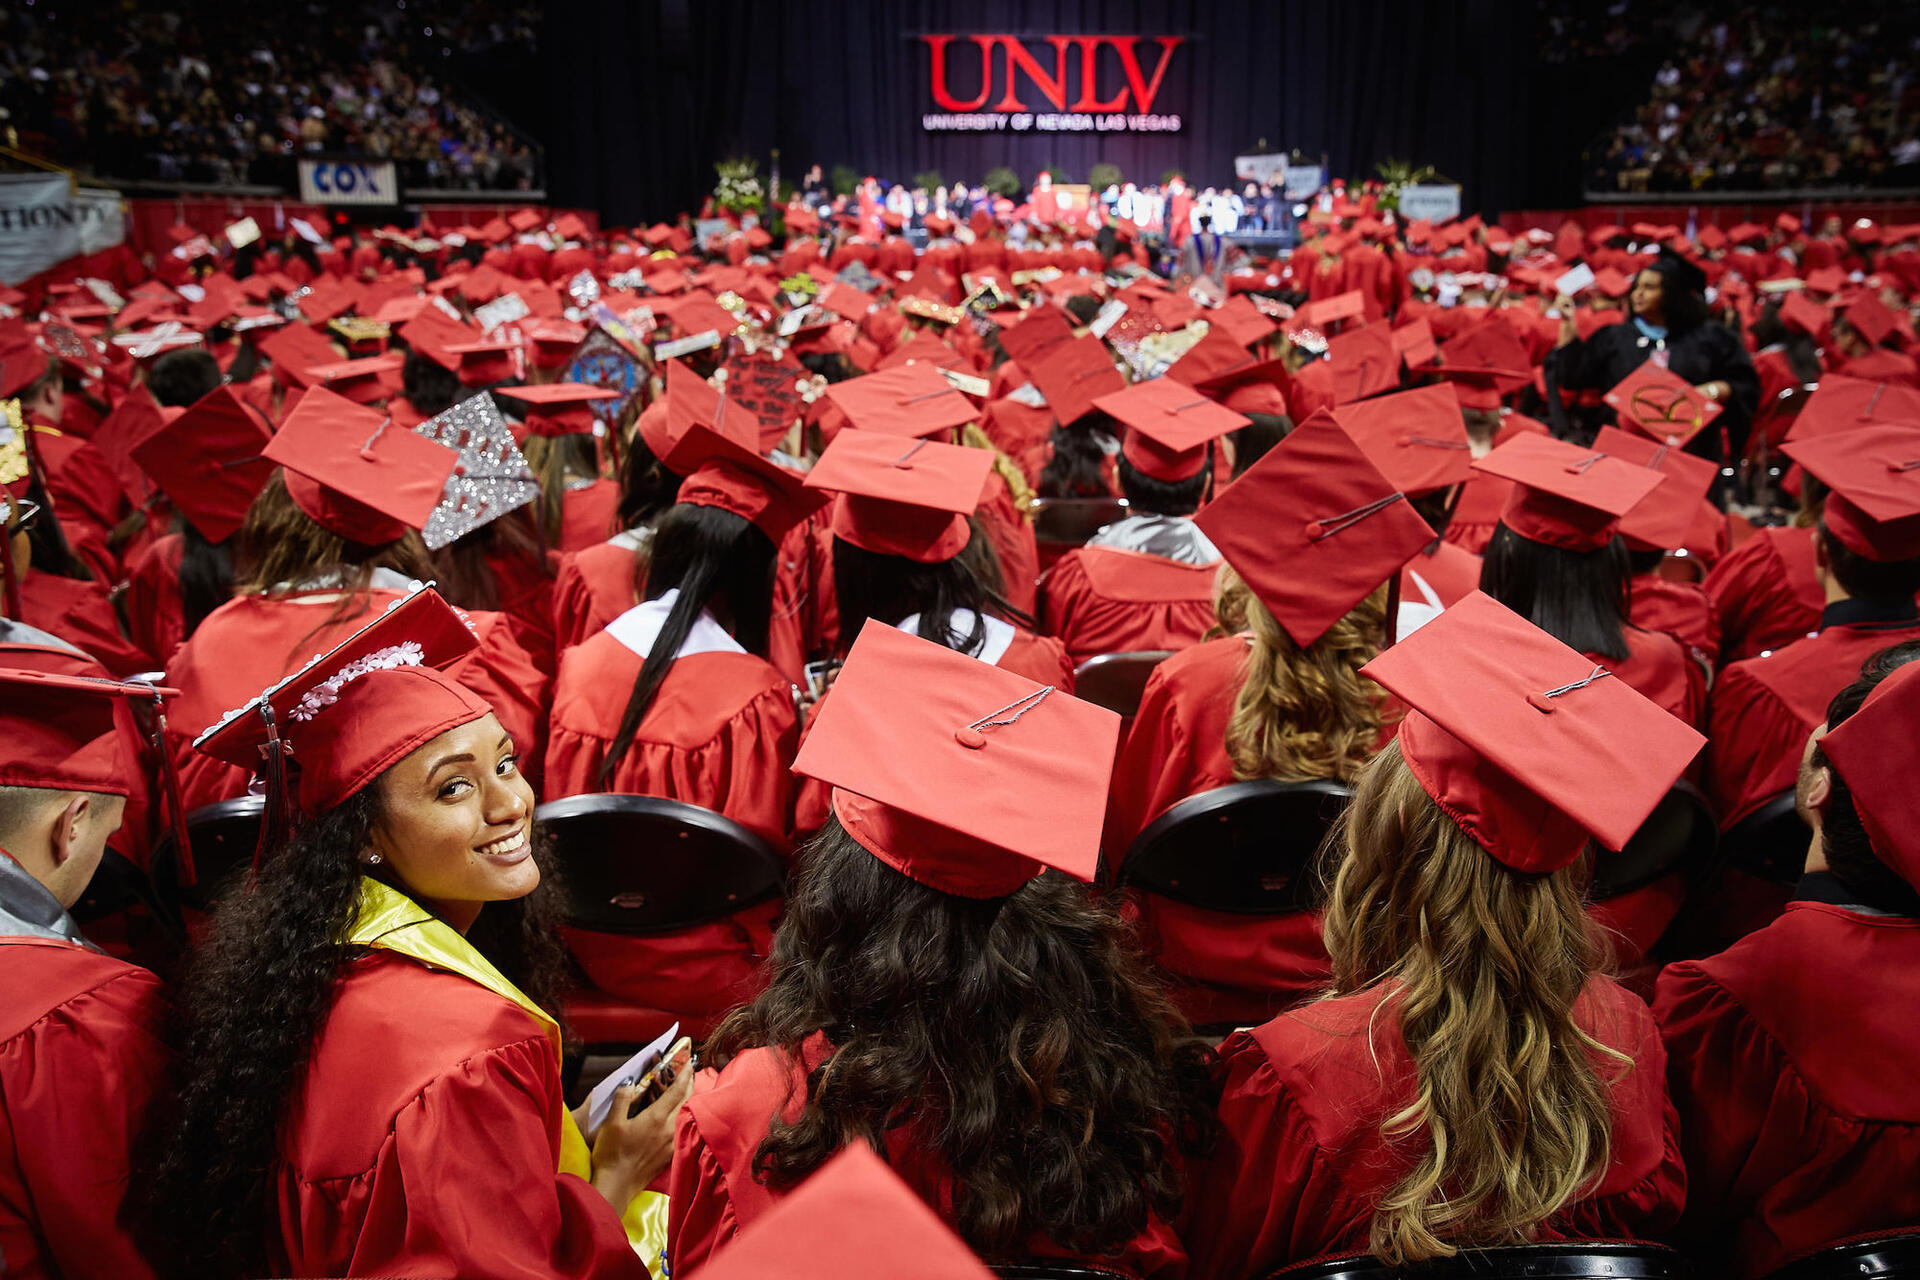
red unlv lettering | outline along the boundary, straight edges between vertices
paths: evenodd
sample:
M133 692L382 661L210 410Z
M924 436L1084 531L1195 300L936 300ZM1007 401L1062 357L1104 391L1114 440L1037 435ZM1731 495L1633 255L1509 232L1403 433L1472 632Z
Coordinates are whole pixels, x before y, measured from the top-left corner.
M1086 113L1130 112L1151 114L1174 49L1184 42L1184 37L1090 36L1051 35L1044 38L1053 53L1051 72L1021 39L1006 34L975 34L964 37L946 34L922 36L929 49L932 97L942 111L1009 113L1034 111L1020 97L1020 75L1024 75L1054 111ZM949 87L948 45L963 37L979 49L980 90L970 102L956 97ZM1125 83L1110 100L1099 98L1097 56L1102 45L1111 46L1117 56ZM1150 39L1159 49L1158 59L1150 78L1143 74L1137 48L1142 39ZM1069 106L1069 73L1078 61L1078 95ZM986 105L994 95L996 68L1002 77L1002 94L991 108Z

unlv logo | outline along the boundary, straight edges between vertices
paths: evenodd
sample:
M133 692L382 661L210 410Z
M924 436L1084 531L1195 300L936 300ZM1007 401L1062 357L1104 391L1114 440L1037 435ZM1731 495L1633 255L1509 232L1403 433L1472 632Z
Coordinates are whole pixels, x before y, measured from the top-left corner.
M929 50L932 96L940 111L952 113L1062 113L1150 115L1174 51L1185 37L1093 36L1053 35L1037 38L1052 49L1037 52L1019 37L1002 34L952 35L921 35ZM978 92L970 98L958 97L950 86L956 64L962 84L978 84ZM949 48L957 41L965 42L959 49ZM1149 45L1143 60L1140 45ZM1142 64L1151 60L1150 73Z

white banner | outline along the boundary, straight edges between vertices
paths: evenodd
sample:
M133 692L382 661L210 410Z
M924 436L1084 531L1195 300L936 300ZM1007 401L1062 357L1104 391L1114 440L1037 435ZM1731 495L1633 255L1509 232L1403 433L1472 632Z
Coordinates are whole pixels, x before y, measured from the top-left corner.
M119 192L111 190L71 186L67 177L59 174L37 175L0 175L0 283L13 286L66 260L123 243L126 224Z
M1400 218L1405 221L1426 220L1437 222L1458 216L1461 210L1461 188L1457 185L1429 185L1404 185L1400 191L1398 209Z
M316 160L303 159L298 162L300 198L304 203L326 205L397 205L401 200L395 165L385 161Z
M1285 183L1288 167L1288 157L1284 154L1256 154L1235 156L1235 173L1238 180L1280 185Z
M1323 167L1318 165L1291 166L1287 171L1285 182L1285 195L1289 200L1306 200L1314 196L1325 183Z

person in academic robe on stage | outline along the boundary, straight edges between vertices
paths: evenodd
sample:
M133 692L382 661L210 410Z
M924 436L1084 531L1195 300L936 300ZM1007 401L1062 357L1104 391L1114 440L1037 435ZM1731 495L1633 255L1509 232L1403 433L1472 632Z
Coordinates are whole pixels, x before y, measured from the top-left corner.
M1723 829L1794 786L1806 737L1820 722L1828 700L1859 674L1864 659L1887 646L1920 637L1920 614L1914 599L1920 588L1920 426L1877 425L1787 443L1783 452L1831 489L1813 537L1816 566L1828 602L1816 633L1768 653L1728 665L1715 684L1710 707L1708 789L1717 806Z
M518 745L484 700L445 671L477 643L462 616L426 590L412 594L305 668L211 727L199 747L237 766L267 760L269 823L256 875L225 899L182 992L176 1105L159 1121L150 1223L186 1275L647 1277L621 1216L641 1235L661 1206L641 1189L668 1166L671 1127L691 1071L633 1117L638 1090L622 1086L591 1144L562 1100L556 993L563 967L554 888L545 883L531 787L517 767ZM295 825L282 835L281 805L292 802Z
M1704 297L1706 278L1696 265L1665 251L1637 273L1628 300L1628 319L1601 328L1584 340L1578 336L1576 309L1569 298L1558 299L1561 323L1555 349L1546 356L1545 369L1550 389L1608 391L1649 360L1656 361L1724 409L1711 428L1697 433L1686 444L1687 451L1718 460L1742 458L1748 431L1759 405L1759 381L1745 347L1732 332L1709 318Z
M654 527L643 601L562 657L548 735L547 786L553 797L607 792L659 796L709 808L739 822L784 854L792 845L794 786L790 771L800 730L793 685L766 660L775 548L786 532L826 500L799 475L696 423L673 454L672 465L687 472L676 503ZM709 1019L749 995L779 907L773 901L692 930L643 938L576 931L569 943L591 981L603 991L693 1020Z
M1337 846L1324 930L1335 973L1330 995L1225 1041L1220 1147L1196 1172L1182 1229L1196 1279L1242 1280L1324 1254L1370 1254L1394 1266L1453 1255L1457 1249L1559 1239L1660 1239L1679 1215L1686 1186L1660 1034L1647 1007L1605 975L1603 953L1583 906L1581 858L1590 841L1617 848L1642 822L1704 744L1699 734L1489 597L1471 595L1363 669L1410 708L1396 738L1361 775Z
M1222 634L1175 654L1151 674L1116 769L1106 835L1108 862L1119 868L1129 846L1157 815L1191 795L1249 779L1352 781L1385 738L1386 709L1379 688L1357 674L1385 643L1385 580L1434 535L1340 426L1321 414L1284 439L1202 512L1196 523L1225 555L1217 608ZM1259 1021L1324 987L1328 974L1316 913L1305 911L1274 917L1237 916L1141 894L1134 899L1143 944L1159 966L1178 979L1173 995L1190 1018L1199 1023Z
M1085 545L1065 553L1048 572L1042 593L1047 632L1059 638L1076 664L1103 653L1183 649L1197 642L1213 623L1213 582L1220 555L1191 518L1211 490L1214 476L1214 440L1249 425L1249 419L1180 384L1142 383L1104 398L1101 407L1128 427L1116 465L1120 490L1129 503L1128 517L1099 529Z
M134 1139L166 1071L163 987L152 973L103 954L85 939L67 910L83 895L121 818L130 792L144 784L116 729L115 703L155 695L152 687L15 667L9 653L0 672L0 973L0 1211L0 1273L25 1280L113 1276L139 1280L155 1271L119 1215L129 1188Z
M1847 1237L1920 1225L1920 1186L1910 1174L1920 1160L1920 1109L1909 1066L1920 1049L1915 1021L1898 1013L1920 1002L1920 810L1915 809L1913 730L1920 717L1920 642L1908 640L1869 657L1860 678L1836 694L1807 743L1796 787L1796 806L1813 831L1803 875L1783 916L1714 957L1670 965L1659 978L1654 1006L1668 1048L1670 1084L1680 1113L1689 1184L1681 1241L1699 1244L1723 1274L1748 1278L1767 1274L1796 1257Z
M1476 469L1513 482L1513 493L1483 557L1481 589L1566 644L1583 651L1666 710L1691 724L1700 720L1705 707L1705 674L1673 636L1632 626L1628 619L1629 558L1618 533L1620 519L1665 480L1660 472L1549 437L1521 434L1474 463Z
M1098 834L1119 717L1063 693L876 621L867 622L817 715L795 769L832 787L832 819L804 856L774 948L771 987L718 1028L677 1134L669 1197L674 1272L696 1271L847 1144L867 1142L990 1263L1036 1257L1085 1260L1142 1280L1184 1275L1185 1253L1168 1226L1179 1210L1182 1159L1204 1148L1211 1094L1207 1049L1184 1036L1178 1018L1123 940L1120 922L1083 890L1099 864Z
M317 387L308 391L274 436L264 456L281 467L253 502L235 539L239 573L234 598L213 611L179 649L166 670L183 692L167 726L169 753L179 770L187 810L245 794L252 770L192 751L191 740L221 716L355 630L433 574L418 534L440 501L457 455L446 447L390 425L385 416ZM536 779L550 680L538 670L502 614L473 611L478 647L459 662L454 675L488 702L528 754L528 773Z

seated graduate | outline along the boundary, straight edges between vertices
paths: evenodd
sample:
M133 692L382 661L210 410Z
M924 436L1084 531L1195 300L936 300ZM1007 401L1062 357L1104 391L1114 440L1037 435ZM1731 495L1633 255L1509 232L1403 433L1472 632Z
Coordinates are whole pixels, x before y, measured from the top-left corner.
M128 1188L132 1143L166 1071L163 988L153 973L102 954L83 937L68 910L84 893L138 779L137 763L127 759L115 722L115 702L155 696L153 687L13 667L0 671L0 973L0 1210L0 1270L17 1277L150 1276L154 1271L119 1216Z
M1322 1253L1368 1253L1397 1265L1479 1247L1566 1238L1658 1238L1679 1215L1685 1184L1663 1050L1650 1010L1600 969L1602 948L1583 910L1580 860L1591 839L1616 847L1637 828L1703 745L1703 738L1584 657L1477 592L1368 665L1364 671L1410 707L1396 740L1362 774L1346 818L1323 929L1335 976L1330 995L1226 1041L1219 1153L1199 1170L1182 1230L1198 1277L1254 1277Z
M1783 916L1714 957L1671 965L1659 978L1654 1006L1668 1048L1670 1083L1679 1111L1689 1180L1682 1238L1700 1247L1726 1275L1761 1276L1820 1246L1860 1234L1920 1226L1920 1105L1910 1065L1920 1046L1910 1011L1920 1000L1920 810L1916 810L1914 730L1920 715L1920 642L1909 640L1869 658L1861 677L1836 695L1807 743L1795 803L1813 828L1805 872Z
M1180 1276L1186 1257L1168 1225L1180 1207L1180 1156L1205 1141L1211 1089L1204 1046L1179 1039L1181 1023L1128 947L1118 919L1074 882L1095 876L1100 819L1119 718L1065 694L876 622L867 623L819 712L795 769L832 785L833 818L804 856L774 945L772 985L715 1031L707 1065L679 1125L670 1190L673 1271L698 1269L848 1143L868 1143L987 1260L1038 1256L1095 1260L1135 1277Z
M1628 623L1643 630L1664 632L1681 643L1695 663L1710 672L1717 667L1720 644L1719 624L1712 599L1699 583L1664 578L1657 571L1670 551L1693 557L1706 531L1725 531L1725 515L1706 499L1718 470L1711 461L1619 428L1602 426L1594 438L1593 450L1660 472L1663 481L1623 516L1618 529L1630 560Z
M629 1119L637 1091L623 1088L591 1146L562 1102L556 992L565 961L557 940L555 887L544 884L532 789L517 767L516 744L484 700L444 671L477 643L463 618L431 591L419 591L210 729L198 745L228 761L267 759L269 822L254 880L225 899L183 992L177 1108L160 1130L162 1156L152 1184L152 1225L193 1275L648 1276L621 1223L629 1208L660 1214L642 1188L665 1168L684 1081ZM300 823L283 837L278 812L293 788Z
M1225 634L1173 655L1151 674L1116 769L1107 830L1107 854L1115 865L1149 822L1181 799L1234 782L1258 778L1351 782L1383 741L1384 695L1358 672L1384 644L1384 581L1434 535L1348 434L1322 413L1275 446L1201 514L1197 523L1224 553L1219 613ZM1174 993L1185 1012L1201 1023L1261 1021L1324 986L1328 974L1317 919L1310 911L1275 917L1231 915L1143 894L1136 899L1144 943L1158 964L1181 980Z
M1191 519L1211 489L1214 472L1214 440L1247 425L1248 420L1184 384L1163 377L1096 399L1095 404L1128 427L1116 464L1120 488L1131 509L1128 517L1098 530L1083 547L1068 551L1050 570L1044 584L1044 615L1047 631L1061 639L1075 664L1102 653L1183 649L1198 641L1212 623L1212 585L1220 554Z
M1526 434L1509 441L1473 464L1476 469L1513 481L1515 490L1484 553L1481 589L1556 638L1587 655L1666 710L1691 724L1699 721L1705 706L1705 676L1678 641L1663 633L1643 630L1628 623L1628 559L1618 533L1619 519L1665 480L1659 472L1558 440Z

